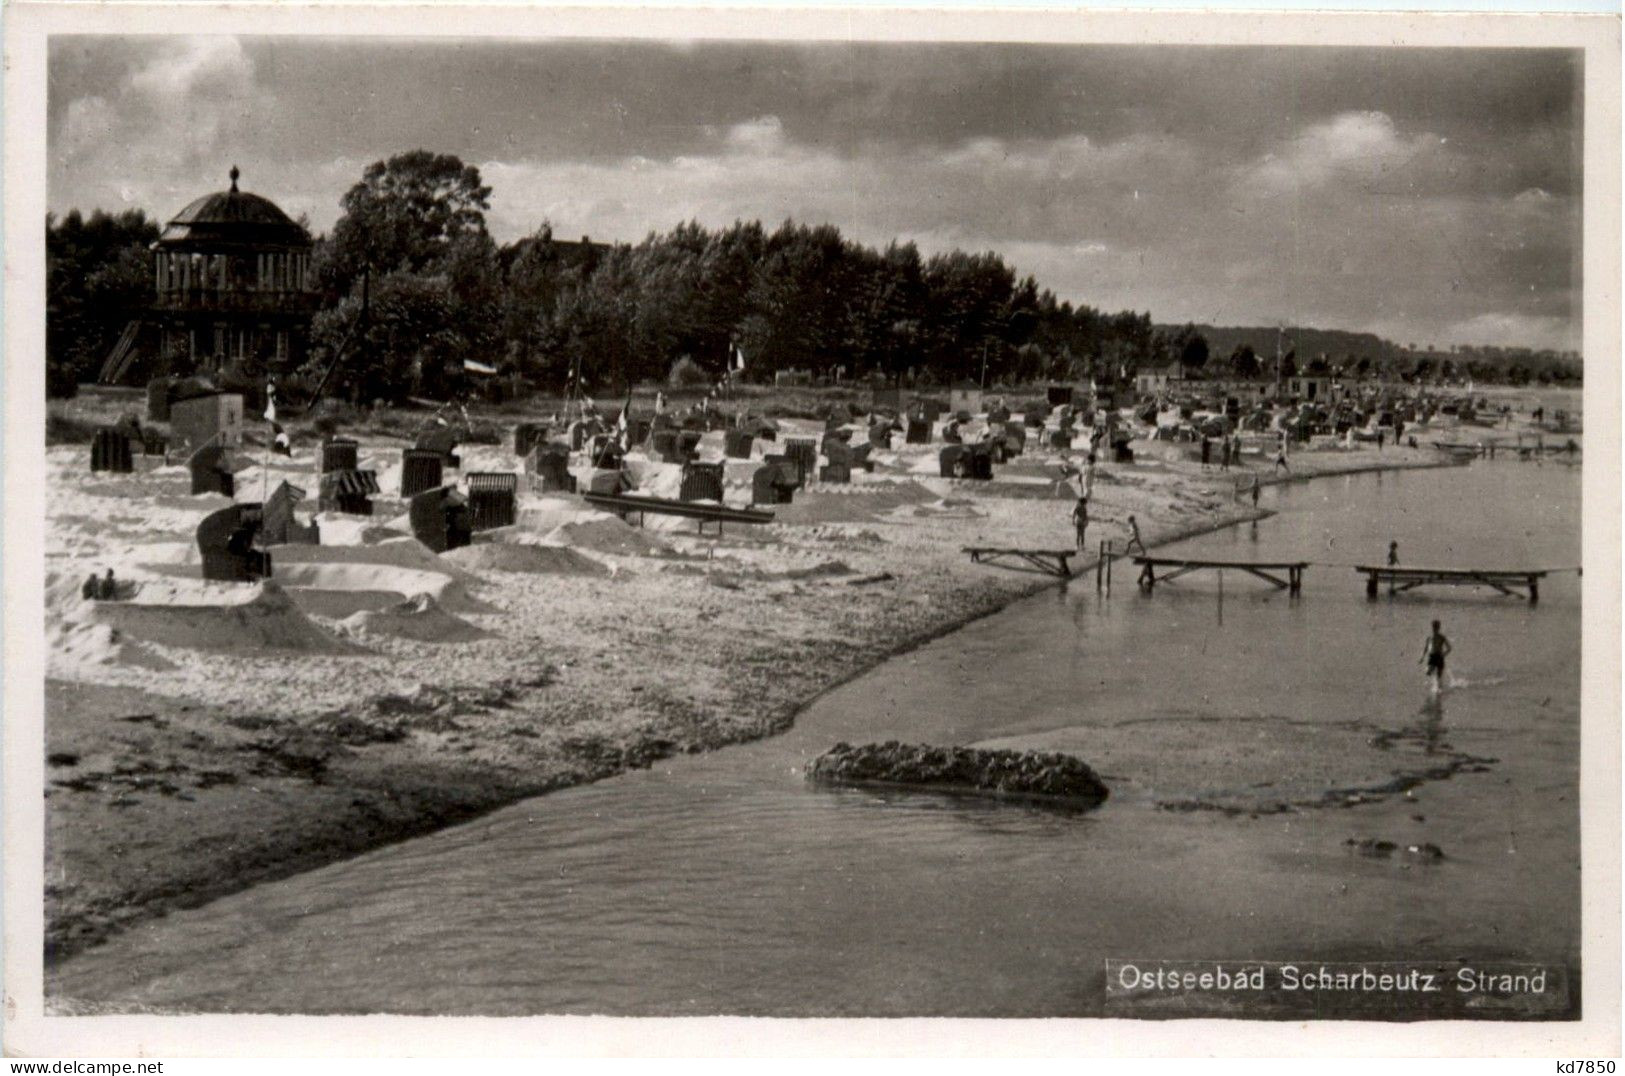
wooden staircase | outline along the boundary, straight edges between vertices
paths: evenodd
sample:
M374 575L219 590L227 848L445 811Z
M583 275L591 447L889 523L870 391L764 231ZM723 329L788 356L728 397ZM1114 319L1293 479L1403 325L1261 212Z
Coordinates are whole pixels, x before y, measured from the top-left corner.
M140 320L129 320L104 361L98 377L98 384L111 385L119 384L127 373L138 353L137 344L142 324Z

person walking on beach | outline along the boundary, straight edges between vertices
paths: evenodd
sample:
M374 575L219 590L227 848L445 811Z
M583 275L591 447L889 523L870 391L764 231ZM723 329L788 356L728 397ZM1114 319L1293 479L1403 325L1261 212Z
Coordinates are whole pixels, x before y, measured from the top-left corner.
M1204 471L1208 470L1210 462L1211 450L1211 439L1204 433L1201 438L1201 464Z
M1125 554L1137 547L1141 555L1148 555L1148 550L1143 540L1136 518L1132 514L1126 519L1131 533L1124 549Z
M1086 531L1088 524L1088 496L1078 498L1072 513L1072 517L1075 529L1076 541L1076 549L1081 553L1085 550Z
M1441 689L1444 679L1446 658L1452 649L1450 642L1442 633L1440 620L1434 620L1419 663L1425 663L1432 690L1436 693Z
M1082 497L1086 499L1092 495L1092 490L1095 474L1095 454L1091 451L1087 456L1081 475L1082 489Z
M1259 503L1261 482L1256 472L1253 476L1251 486L1251 498L1253 507L1257 509Z
M1398 547L1398 542L1391 540L1388 550L1387 557L1387 566L1394 567L1399 564Z
M1283 432L1281 439L1278 445L1278 451L1274 463L1274 467L1277 472L1290 470L1287 460L1286 451L1286 434Z
M1231 439L1227 433L1223 439L1221 444L1220 465L1221 471L1228 471L1231 459Z
M101 600L117 600L117 585L115 581L113 569L107 568L104 578L100 581L97 597Z

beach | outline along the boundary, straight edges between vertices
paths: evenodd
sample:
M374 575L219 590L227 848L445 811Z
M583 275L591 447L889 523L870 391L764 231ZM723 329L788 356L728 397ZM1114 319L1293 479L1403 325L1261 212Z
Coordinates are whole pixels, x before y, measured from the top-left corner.
M785 730L808 702L886 660L1057 582L1053 578L971 562L962 547L1070 548L1072 493L1060 483L1057 452L1037 449L997 468L993 482L940 478L933 473L939 444L895 447L849 484L810 484L766 526L732 525L703 537L688 519L631 526L567 496L521 493L518 525L464 550L434 555L397 529L400 438L356 430L363 467L377 466L383 491L374 518L354 525L324 517L321 547L273 547L275 586L235 585L237 594L207 600L241 607L196 636L175 633L166 619L91 608L77 596L81 579L109 567L142 590L132 604L185 606L199 599L187 545L198 520L225 498L189 495L185 470L148 459L131 475L88 474L86 444L65 442L49 448L47 762L47 959L57 962L136 922L448 826L529 797ZM1130 514L1152 545L1255 518L1243 471L1223 472L1163 447L1097 470L1088 543L1126 541ZM1448 456L1424 447L1316 447L1293 452L1284 482L1340 473L1450 465ZM313 488L313 445L307 438L288 459L238 473L239 491L273 487L284 477ZM521 471L509 445L463 445L463 471ZM1078 556L1071 586L1094 586L1091 556ZM816 436L823 423L787 419L780 434ZM1266 483L1277 480L1256 453L1244 461ZM1132 586L1131 566L1116 565L1116 586ZM749 494L731 483L724 500L744 504Z

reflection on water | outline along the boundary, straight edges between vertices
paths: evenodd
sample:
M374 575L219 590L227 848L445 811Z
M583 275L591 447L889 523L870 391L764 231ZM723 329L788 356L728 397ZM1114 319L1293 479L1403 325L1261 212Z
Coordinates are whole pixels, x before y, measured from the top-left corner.
M1572 576L1552 578L1539 606L1465 591L1368 600L1351 564L1399 542L1416 564L1578 563L1578 473L1491 464L1462 470L1351 477L1283 487L1273 495L1279 517L1173 546L1170 555L1315 560L1295 602L1248 576L1186 577L1146 595L1119 574L1108 597L1086 575L898 659L819 700L786 735L529 801L470 824L153 922L64 966L59 985L65 995L164 1006L271 1011L1054 1015L1099 1012L1105 957L1242 958L1493 956L1560 960L1577 952L1578 589ZM804 765L834 743L894 739L933 743L1066 744L1105 774L1114 794L1096 813L1073 815L973 797L809 786ZM1259 815L1157 809L1168 781L1195 795L1225 772L1274 767L1264 785L1340 772L1338 751L1378 758L1459 753L1500 760L1486 773L1464 772L1355 807ZM1449 858L1423 872L1347 855L1349 837L1434 841ZM1415 659L1430 618L1444 619L1460 678L1429 700ZM1161 772L1146 738L1160 736L1186 768ZM1212 776L1187 760L1212 757Z

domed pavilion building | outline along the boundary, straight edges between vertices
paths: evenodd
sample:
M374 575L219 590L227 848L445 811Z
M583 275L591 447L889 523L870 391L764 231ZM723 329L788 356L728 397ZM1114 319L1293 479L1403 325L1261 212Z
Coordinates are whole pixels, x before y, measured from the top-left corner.
M267 198L238 189L239 169L230 169L231 189L198 197L171 220L153 245L155 296L145 319L131 322L102 367L102 383L129 383L160 374L216 373L229 369L278 372L297 366L305 360L310 324L318 302L311 270L311 239L307 231Z

